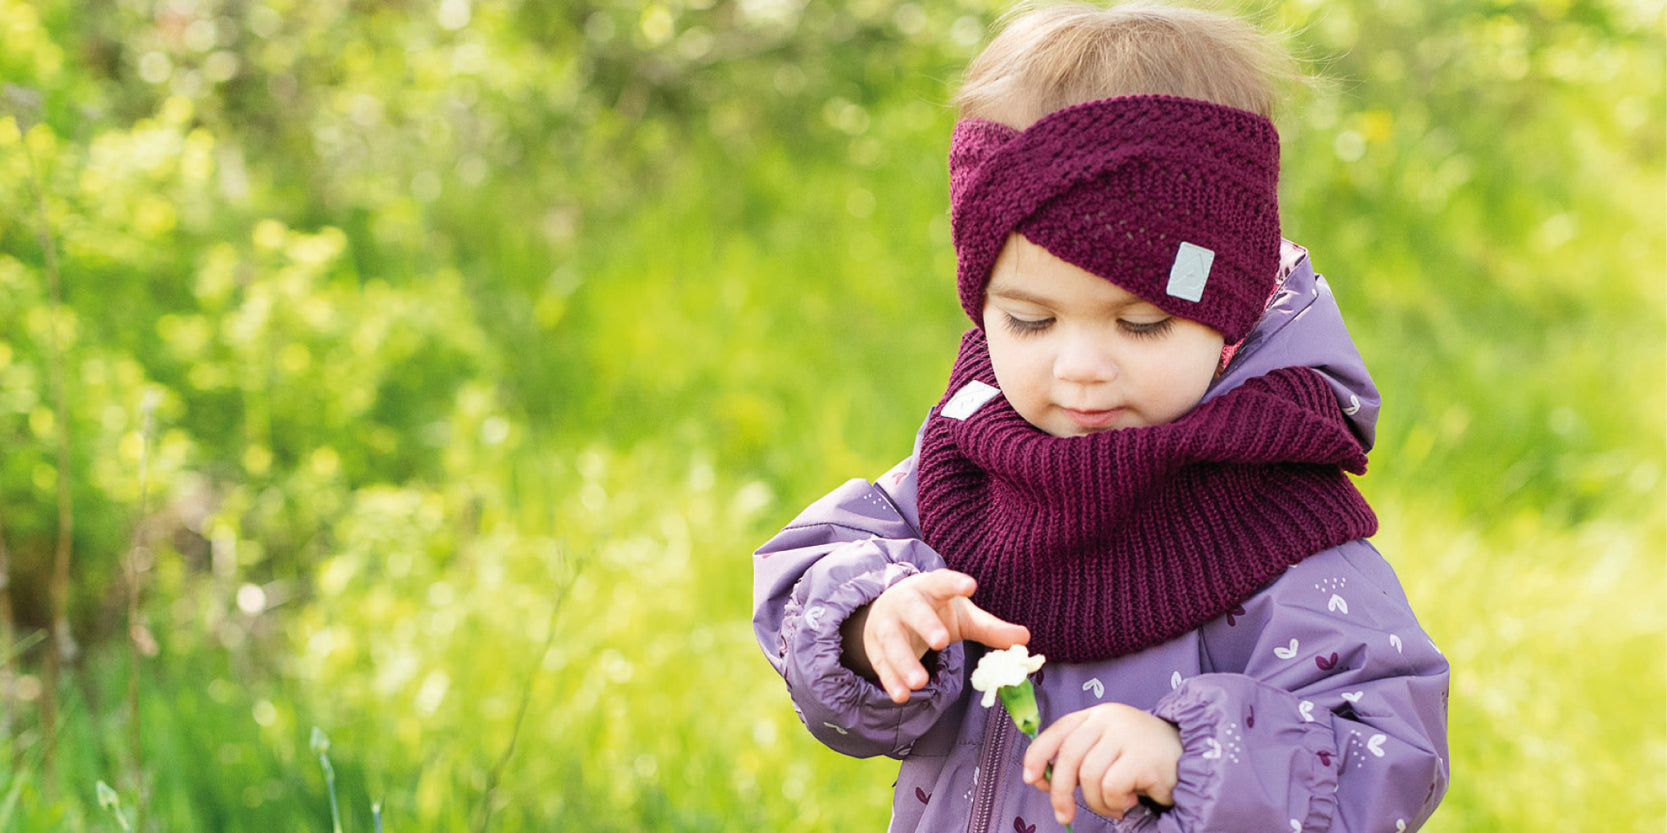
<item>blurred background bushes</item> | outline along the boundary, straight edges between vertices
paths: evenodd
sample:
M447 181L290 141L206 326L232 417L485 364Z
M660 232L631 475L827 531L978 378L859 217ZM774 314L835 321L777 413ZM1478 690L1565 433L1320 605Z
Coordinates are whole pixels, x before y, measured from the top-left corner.
M370 801L383 800L389 829L636 830L880 829L893 765L843 760L808 740L750 638L748 552L804 505L850 476L875 476L900 457L942 385L963 318L954 299L944 164L954 80L1002 8L973 0L598 2L0 1L0 517L19 660L0 669L0 830L108 829L92 787L106 779L159 830L325 829L330 816L308 729L328 728L349 829L370 830ZM1285 228L1330 279L1387 401L1367 491L1385 521L1379 538L1430 631L1453 661L1453 792L1431 826L1442 830L1655 829L1667 818L1667 650L1661 605L1667 526L1664 21L1659 2L1284 1L1239 10L1285 32L1323 82L1294 93L1283 115ZM69 624L81 651L58 686L58 752L49 767L39 719L59 476L68 476L75 514ZM70 457L58 467L53 335L62 348ZM141 653L137 747L127 702L129 644ZM131 573L143 589L137 630L125 620ZM1570 811L1569 795L1602 800L1604 814Z

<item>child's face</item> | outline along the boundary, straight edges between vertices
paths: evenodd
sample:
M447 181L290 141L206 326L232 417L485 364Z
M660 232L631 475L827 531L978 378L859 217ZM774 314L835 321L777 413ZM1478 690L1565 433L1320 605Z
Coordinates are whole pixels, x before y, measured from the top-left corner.
M1173 316L1102 278L1058 258L1018 234L1011 234L992 271L983 314L988 347L999 386L1016 411L1034 426L1053 436L1081 435L1116 429L1169 423L1188 412L1199 402L1217 370L1224 342L1222 334L1194 321Z

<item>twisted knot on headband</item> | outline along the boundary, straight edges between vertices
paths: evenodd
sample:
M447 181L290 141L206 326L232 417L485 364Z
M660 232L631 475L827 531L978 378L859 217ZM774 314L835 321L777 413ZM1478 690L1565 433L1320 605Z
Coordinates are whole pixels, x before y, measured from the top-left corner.
M1144 95L1097 100L1056 111L1021 131L987 120L966 119L955 125L949 157L953 233L958 262L958 286L963 309L982 327L984 296L992 267L1011 233L1016 232L1060 258L1107 280L1171 314L1202 323L1222 333L1229 345L1245 337L1260 315L1279 266L1280 234L1277 199L1279 137L1271 121L1253 113L1203 101L1170 96Z

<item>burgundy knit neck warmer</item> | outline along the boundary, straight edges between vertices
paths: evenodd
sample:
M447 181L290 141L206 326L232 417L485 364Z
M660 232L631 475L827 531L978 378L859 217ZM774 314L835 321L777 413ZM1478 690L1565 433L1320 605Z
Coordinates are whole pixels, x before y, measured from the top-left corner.
M1184 634L1231 610L1292 565L1309 555L1376 532L1376 516L1343 472L1364 473L1366 458L1325 381L1309 368L1283 368L1206 402L1173 423L1064 438L1050 436L1026 422L1002 396L995 396L963 420L943 415L944 405L972 380L997 385L981 330L965 334L945 398L928 422L919 462L919 506L923 538L954 568L978 579L975 603L1004 619L1022 624L1031 630L1030 648L1056 661L1086 662L1133 653Z

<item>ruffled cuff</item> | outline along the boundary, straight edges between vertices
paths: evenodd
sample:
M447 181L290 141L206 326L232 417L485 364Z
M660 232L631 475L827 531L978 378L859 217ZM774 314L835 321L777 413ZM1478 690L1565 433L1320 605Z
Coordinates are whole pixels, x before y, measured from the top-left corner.
M1160 816L1158 829L1167 833L1197 833L1220 830L1324 831L1330 826L1336 807L1337 772L1334 766L1334 739L1327 723L1304 721L1293 695L1239 675L1209 674L1190 679L1158 703L1153 714L1178 725L1183 747L1172 809Z
M781 635L788 659L783 673L805 725L826 746L858 758L882 754L898 757L906 755L914 743L960 695L963 683L964 649L957 643L938 653L934 664L928 657L929 682L902 704L893 703L880 686L856 674L841 662L843 647L842 625L856 610L874 601L893 584L920 571L912 564L900 562L855 575L801 606L790 600Z

